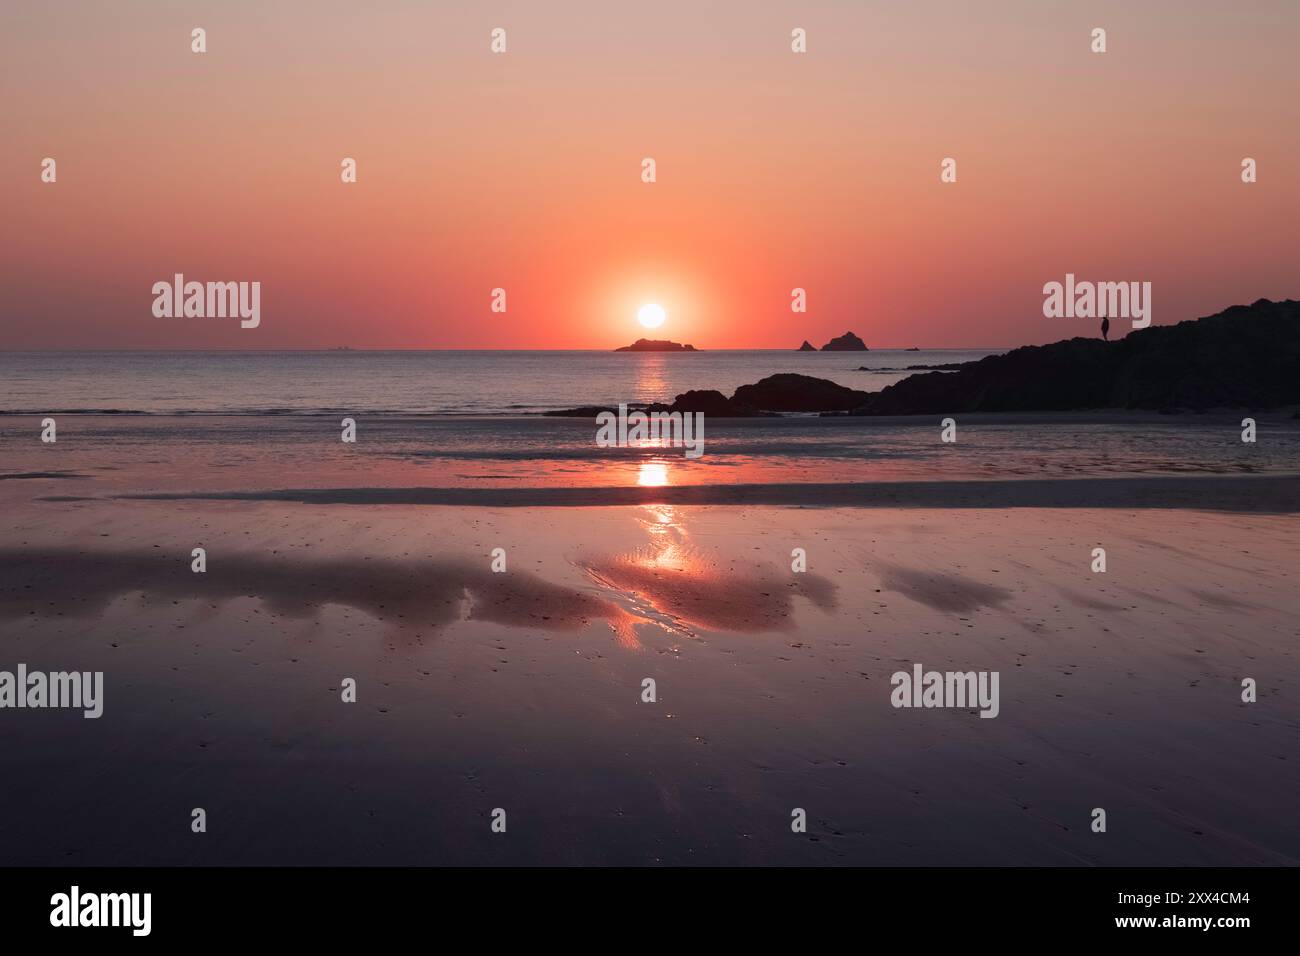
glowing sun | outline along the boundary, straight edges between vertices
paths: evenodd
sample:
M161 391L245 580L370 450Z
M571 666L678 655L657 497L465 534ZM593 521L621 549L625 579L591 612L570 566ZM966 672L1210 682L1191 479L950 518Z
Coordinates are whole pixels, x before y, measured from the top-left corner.
M650 303L642 306L637 313L637 319L642 326L648 329L657 328L663 324L666 319L666 312L662 307L656 304Z

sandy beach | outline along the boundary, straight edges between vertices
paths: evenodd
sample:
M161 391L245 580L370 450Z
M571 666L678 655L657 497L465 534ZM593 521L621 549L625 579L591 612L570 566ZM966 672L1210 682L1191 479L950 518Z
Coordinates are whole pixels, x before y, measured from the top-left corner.
M6 864L649 864L1114 865L1293 864L1300 860L1300 827L1291 811L1299 770L1295 477L1127 478L1072 489L1064 482L899 487L893 502L879 488L803 489L803 505L752 503L738 491L724 505L665 502L664 489L630 489L650 498L560 507L414 503L382 492L151 494L160 465L108 478L47 477L36 467L6 473L0 572L5 665L104 671L104 718L90 722L71 712L12 711L0 726L9 779L0 794L0 844ZM890 674L913 667L1001 672L1001 713L892 708ZM207 810L208 833L190 833L192 808ZM488 829L493 808L508 812L506 835ZM1089 831L1095 807L1107 809L1108 833ZM1241 702L1242 678L1258 681L1258 702ZM206 549L207 572L190 572L192 548ZM1096 546L1107 549L1107 573L1089 570ZM790 832L793 809L807 810L807 833ZM356 679L357 703L341 702L340 682ZM790 571L794 548L806 550L807 573ZM507 571L491 571L492 549L505 549ZM643 679L654 678L658 700L642 702ZM1123 502L1142 480L1152 497Z

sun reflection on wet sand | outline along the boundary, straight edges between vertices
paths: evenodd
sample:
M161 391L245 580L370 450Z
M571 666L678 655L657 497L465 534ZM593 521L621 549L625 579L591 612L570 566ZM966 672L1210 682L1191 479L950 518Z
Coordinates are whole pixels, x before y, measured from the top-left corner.
M606 559L586 562L586 570L600 585L620 594L634 615L657 623L666 630L694 635L700 630L749 633L790 630L794 625L794 597L802 596L824 611L836 607L835 584L817 575L786 573L769 565L739 566L733 561L726 562L691 545L685 510L670 505L654 504L643 506L639 520L649 539L647 546Z
M691 552L685 543L688 533L679 516L680 510L670 505L647 505L641 507L650 517L638 519L650 537L651 543L649 548L636 553L645 567L686 572L693 571Z

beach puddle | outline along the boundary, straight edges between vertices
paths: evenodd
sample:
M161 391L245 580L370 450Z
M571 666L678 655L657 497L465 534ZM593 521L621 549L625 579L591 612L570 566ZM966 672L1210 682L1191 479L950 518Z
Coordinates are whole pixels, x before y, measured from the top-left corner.
M957 613L969 613L983 608L1000 606L1012 597L1012 592L1001 587L985 584L960 574L918 570L896 565L886 565L879 570L882 583L886 589L900 593L934 610Z
M146 604L161 599L220 601L251 597L261 600L272 613L289 618L312 617L325 605L351 606L389 624L439 627L466 620L553 631L577 631L594 620L606 620L623 642L630 630L626 613L619 607L583 591L548 582L529 572L492 573L484 563L458 559L407 561L361 558L308 561L269 558L235 553L209 557L206 572L193 573L188 558L148 552L102 552L67 549L0 549L0 620L34 616L90 617L102 613L116 598L139 593Z
M238 553L209 557L206 572L192 572L188 558L140 551L88 551L69 549L0 549L0 621L33 616L88 618L99 616L116 600L138 594L145 609L155 602L260 600L271 614L290 619L312 618L328 605L350 607L396 627L441 628L464 620L556 632L577 632L594 621L604 621L624 648L639 648L636 626L651 623L666 631L693 635L701 630L746 633L788 631L794 627L794 599L801 596L825 611L836 607L834 584L813 574L779 574L776 569L743 568L709 556L672 536L670 526L656 522L661 538L643 549L580 563L595 585L616 593L608 600L583 590L549 582L527 571L492 572L485 563L459 559L412 561L360 558L307 561L280 559Z
M650 540L649 545L610 557L584 559L579 565L601 586L621 593L632 612L657 620L665 628L693 635L702 630L747 633L788 631L794 628L794 599L800 596L826 612L836 608L835 584L819 575L760 565L745 566L734 559L714 555L692 544L680 509L667 505L651 505L642 507L638 518Z

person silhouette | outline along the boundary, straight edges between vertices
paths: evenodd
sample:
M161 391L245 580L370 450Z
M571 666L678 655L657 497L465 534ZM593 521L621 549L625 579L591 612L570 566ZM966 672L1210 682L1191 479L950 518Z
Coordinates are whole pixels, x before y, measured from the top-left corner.
M1103 317L1103 321L1101 327L1102 336L1104 341L1108 341L1108 333L1110 325L1108 317Z

